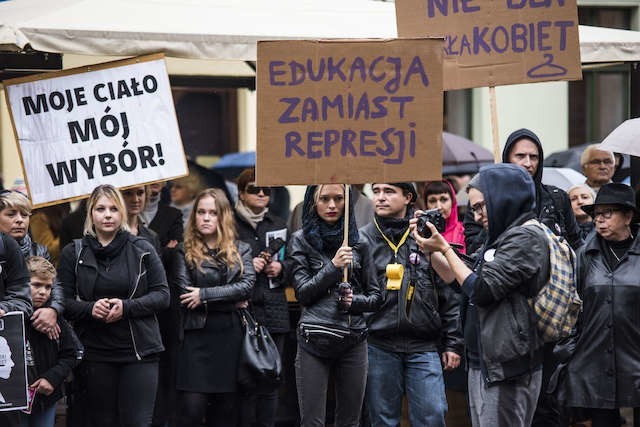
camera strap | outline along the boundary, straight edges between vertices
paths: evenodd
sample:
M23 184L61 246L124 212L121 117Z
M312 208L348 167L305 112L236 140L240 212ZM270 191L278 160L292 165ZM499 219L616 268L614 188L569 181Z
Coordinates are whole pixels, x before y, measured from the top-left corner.
M374 223L377 229L388 245L394 252L394 264L387 264L386 273L387 280L386 289L389 290L400 290L402 282L404 271L403 265L397 262L397 254L400 248L406 241L410 232L410 227L407 228L397 245L392 242L382 231L376 219L374 218Z

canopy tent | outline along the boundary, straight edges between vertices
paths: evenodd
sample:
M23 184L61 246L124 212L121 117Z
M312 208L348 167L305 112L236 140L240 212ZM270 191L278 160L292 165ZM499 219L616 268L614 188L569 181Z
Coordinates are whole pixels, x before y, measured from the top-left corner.
M28 45L38 51L86 55L135 56L148 53L163 52L169 57L197 59L256 61L256 41L270 39L373 38L393 38L397 36L394 3L366 0L188 0L184 1L168 0L10 0L0 2L0 51L21 49ZM640 61L640 32L581 26L579 30L582 62Z

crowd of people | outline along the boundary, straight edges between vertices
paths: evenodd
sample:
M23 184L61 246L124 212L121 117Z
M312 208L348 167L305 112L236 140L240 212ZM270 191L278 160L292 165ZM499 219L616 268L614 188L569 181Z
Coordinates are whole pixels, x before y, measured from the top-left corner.
M273 188L258 186L252 168L237 177L237 200L230 200L227 189L201 188L192 176L175 181L163 202L163 183L122 189L100 184L76 210L58 219L61 210L40 211L38 231L29 228L32 215L30 200L19 191L0 191L0 316L13 310L25 313L27 382L35 394L31 412L0 412L0 425L53 427L57 403L66 391L69 426L275 426L279 391L273 383L241 388L237 380L245 330L239 312L246 309L268 330L281 356L288 336L296 339L295 386L301 426L399 426L405 398L411 426L444 426L448 407L444 373L459 372L467 397L465 410L474 426L564 426L589 420L594 427L621 425L620 407L640 407L640 251L636 197L630 185L612 182L616 156L591 145L580 159L587 181L566 191L542 183L543 144L534 132L521 128L510 135L503 150L503 163L485 166L460 189L458 181L371 183L371 199L354 186L331 184L308 186L303 200L288 219L275 215L269 205ZM565 239L575 251L576 285L583 307L570 334L557 342L546 342L538 331L532 300L549 282L553 259L547 231ZM301 309L298 323L292 326L285 289L291 286ZM461 193L469 203L457 204Z

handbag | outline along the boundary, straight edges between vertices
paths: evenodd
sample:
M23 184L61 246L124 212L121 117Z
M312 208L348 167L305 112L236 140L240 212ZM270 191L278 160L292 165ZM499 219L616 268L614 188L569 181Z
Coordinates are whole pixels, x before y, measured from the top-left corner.
M276 345L266 327L258 323L247 309L241 309L238 311L244 328L244 334L240 359L239 364L238 381L241 386L245 388L253 388L257 386L277 386L280 382L282 371L280 355Z

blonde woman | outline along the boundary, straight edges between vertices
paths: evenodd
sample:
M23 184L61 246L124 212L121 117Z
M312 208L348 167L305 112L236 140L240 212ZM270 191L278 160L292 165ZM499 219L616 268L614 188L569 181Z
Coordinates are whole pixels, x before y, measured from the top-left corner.
M57 273L65 295L66 316L75 322L76 331L85 348L83 366L80 371L86 384L89 420L91 426L151 426L157 384L159 352L164 351L156 314L169 306L169 292L165 275L159 256L147 240L132 235L126 222L127 212L120 192L111 185L102 185L95 188L88 200L83 239L80 244L72 242L63 249Z
M351 201L348 233L348 244L344 245L345 186L332 184L306 187L302 216L303 228L292 235L287 252L288 261L296 296L302 307L297 336L298 342L295 366L301 425L305 427L325 426L327 388L330 374L334 372L336 401L335 426L354 427L359 425L368 368L367 341L367 326L364 313L376 311L382 303L382 294L376 276L376 271L368 243L359 239L353 207L353 197ZM342 283L344 267L349 267L349 285Z
M233 426L237 424L238 411L237 388L237 373L243 333L237 309L246 306L246 301L250 298L255 279L251 250L248 245L237 240L233 212L229 202L221 189L207 189L198 194L187 223L183 252L177 270L177 281L183 292L180 298L182 309L182 334L177 366L177 388L180 393L179 425L189 427L197 425L206 416L208 426Z

